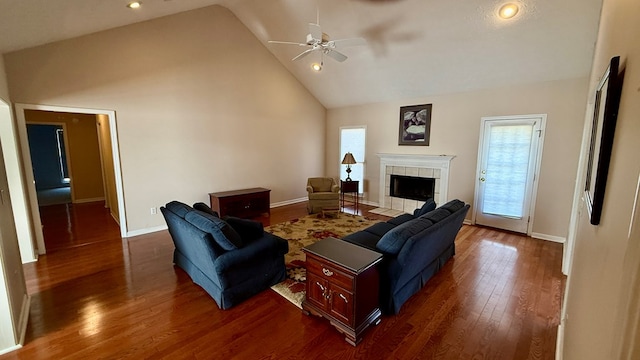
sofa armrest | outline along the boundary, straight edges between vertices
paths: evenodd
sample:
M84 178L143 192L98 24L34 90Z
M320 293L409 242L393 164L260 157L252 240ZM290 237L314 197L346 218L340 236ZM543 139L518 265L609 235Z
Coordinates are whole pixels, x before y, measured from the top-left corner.
M248 244L242 248L235 250L226 252L217 257L214 262L214 266L218 274L222 275L227 271L235 267L241 267L245 264L260 258L282 256L288 252L288 243L284 240L276 236L265 232L264 236Z
M307 185L306 190L308 193L313 193L314 191L313 187L309 186L308 187Z
M332 185L331 191L335 193L338 193L340 189L341 188L337 185Z
M264 227L262 223L258 221L230 216L225 216L224 219L240 236L242 238L243 244L247 244L250 242L260 238L264 235Z

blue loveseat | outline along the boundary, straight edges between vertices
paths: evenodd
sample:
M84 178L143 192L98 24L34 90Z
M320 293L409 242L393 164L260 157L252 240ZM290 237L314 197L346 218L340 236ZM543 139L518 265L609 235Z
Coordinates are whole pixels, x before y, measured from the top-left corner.
M192 207L177 201L172 201L161 209L175 246L173 262L188 274L194 282L202 287L216 302L221 309L227 309L283 280L285 276L284 254L288 253L288 244L286 240L264 231L261 223L254 221L230 217L221 218L205 204L199 202Z
M438 272L441 268L455 253L455 247L454 240L460 229L470 206L459 200L453 200L436 209L432 200L425 203L423 207L417 210L412 214L403 214L386 222L380 222L360 231L347 235L344 240L384 254L380 267L380 302L381 310L386 314L397 314L402 306L410 297L421 289L430 278Z

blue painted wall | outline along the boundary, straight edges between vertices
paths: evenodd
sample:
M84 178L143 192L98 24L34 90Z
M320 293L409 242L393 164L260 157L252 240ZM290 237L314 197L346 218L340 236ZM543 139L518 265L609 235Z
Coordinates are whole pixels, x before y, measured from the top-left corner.
M56 137L56 130L62 128L62 126L56 125L43 125L27 124L27 129L35 182L36 190L40 190L63 187L69 187L69 184L63 182L58 153Z

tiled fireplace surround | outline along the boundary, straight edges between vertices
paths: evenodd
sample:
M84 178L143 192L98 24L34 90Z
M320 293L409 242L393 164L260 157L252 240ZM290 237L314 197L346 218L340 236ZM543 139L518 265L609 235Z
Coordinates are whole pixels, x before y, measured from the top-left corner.
M392 154L378 154L380 161L380 179L385 179L380 184L379 194L380 194L379 204L383 208L411 213L417 208L421 206L424 202L420 201L395 197L390 197L390 179L391 175L403 175L416 177L435 178L435 191L434 200L439 205L444 204L448 199L448 185L450 162L456 156L446 155L414 155Z

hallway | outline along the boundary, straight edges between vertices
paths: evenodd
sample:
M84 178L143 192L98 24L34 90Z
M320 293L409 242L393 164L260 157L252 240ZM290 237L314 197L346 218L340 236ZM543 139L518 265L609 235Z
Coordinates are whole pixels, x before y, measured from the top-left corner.
M104 207L104 201L74 204L70 203L44 206L40 206L40 212L43 228L43 232L47 253L56 251L100 242L114 240L120 240L120 230L118 225L110 214L109 209Z

